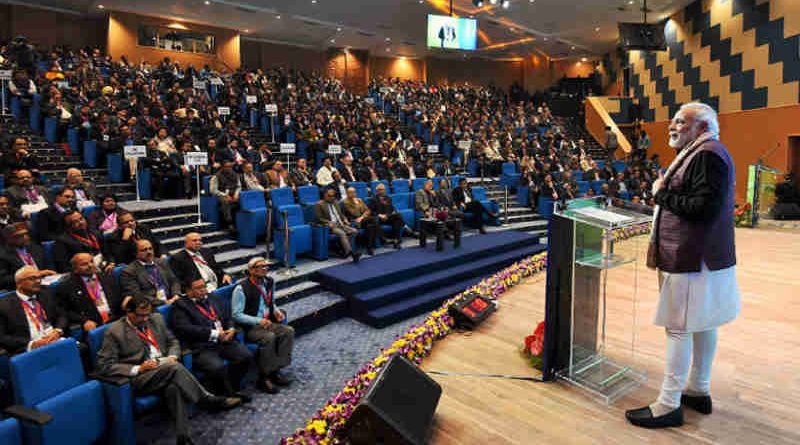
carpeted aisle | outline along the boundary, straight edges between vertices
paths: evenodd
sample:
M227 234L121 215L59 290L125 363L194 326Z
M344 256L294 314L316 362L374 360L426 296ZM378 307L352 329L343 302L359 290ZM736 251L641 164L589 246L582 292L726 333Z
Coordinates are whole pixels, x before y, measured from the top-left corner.
M196 413L191 423L193 441L199 445L276 444L300 426L331 397L341 390L343 383L352 377L361 365L373 359L380 349L390 344L396 336L405 332L410 326L423 320L427 313L380 329L375 329L349 318L339 320L298 338L295 344L293 363L288 370L295 378L295 383L273 396L255 392L253 403L232 411L213 415L203 412ZM141 420L136 424L142 428L137 436L138 443L174 444L174 435L165 411L159 416L152 416Z

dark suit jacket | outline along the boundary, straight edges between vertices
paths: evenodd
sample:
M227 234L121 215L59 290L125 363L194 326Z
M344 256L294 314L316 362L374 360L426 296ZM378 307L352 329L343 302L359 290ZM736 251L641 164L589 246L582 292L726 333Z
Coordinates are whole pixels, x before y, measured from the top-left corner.
M467 187L463 189L460 187L455 188L452 193L453 200L458 207L464 204L465 200L465 196L469 196L470 200L475 201L472 191L471 187L467 186Z
M41 242L55 239L56 237L64 232L64 214L55 207L55 205L51 205L50 207L38 213L36 224L36 239Z
M100 374L111 377L129 377L133 366L138 366L147 358L148 346L137 335L135 330L127 320L126 316L111 323L105 332L102 344L97 357L97 369ZM179 359L181 355L180 343L168 329L162 316L157 311L150 315L147 324L154 336L161 352L165 356L172 356Z
M174 305L172 311L172 325L176 335L183 346L193 350L213 345L209 340L213 326L208 318L200 312L193 300L185 297L178 300ZM213 308L224 329L229 329L233 327L233 324L229 314L224 314L216 304L211 300L207 299L208 304Z
M328 203L324 200L320 200L314 207L314 211L317 222L323 225L327 225L332 221L328 207ZM342 224L347 224L347 219L343 210L339 202L334 202L333 205L335 209L338 214Z
M0 346L13 355L27 351L27 344L31 341L28 320L19 297L15 293L0 300ZM51 325L62 330L68 335L68 323L67 318L56 300L47 290L43 289L39 296L40 302Z
M393 204L392 199L389 195L385 195L383 200L379 198L381 197L376 196L370 199L368 205L372 214L376 217L380 214L386 215L390 215L396 213L396 210Z
M82 189L88 199L98 204L97 197L96 188L94 184L88 181L83 181L77 188ZM77 198L77 192L76 194L76 200Z
M435 206L434 196L428 194L424 189L419 189L415 194L415 211L425 212L429 210L433 206Z
M201 278L199 270L195 262L190 256L187 251L184 249L169 258L169 266L178 280L182 283ZM209 249L201 248L199 252L208 265L214 272L217 278L217 283L220 284L225 273L215 260L214 255Z
M145 269L141 262L137 261L132 261L122 272L120 278L121 297L132 295L142 295L149 298L156 305L163 304L156 298L157 288L153 285L151 276ZM181 285L167 264L162 260L156 258L155 263L163 280L168 290L167 298L181 294Z
M9 196L10 204L14 207L19 208L21 205L29 203L29 201L24 189L16 185L8 187L5 192ZM46 202L51 203L50 193L43 186L33 185L38 194L44 197Z
M53 259L57 273L63 273L71 271L70 261L73 256L78 253L88 253L94 255L101 253L107 262L111 258L103 235L93 231L88 231L95 236L100 247L99 250L71 236L67 232L56 237L53 252Z
M348 171L343 165L339 171L343 179L347 182L354 182L358 181L358 172L355 166L351 165L352 172Z
M0 288L4 289L13 290L15 287L14 274L17 270L25 265L18 255L15 248L8 245L0 247ZM40 269L46 268L43 248L36 244L31 244L27 246L27 250Z
M106 217L105 211L101 208L96 208L90 212L87 218L87 225L90 230L94 230L100 232L99 226L102 224ZM113 217L116 218L117 213L122 210L124 210L118 207Z
M99 325L103 324L102 318L86 288L80 276L72 273L61 279L56 288L56 297L63 308L70 323L82 325L87 320L93 321ZM110 320L118 318L123 314L119 292L114 285L113 279L110 275L98 274L99 279L108 304L111 311Z
M133 262L136 257L136 242L133 237L126 240L122 240L122 230L118 228L107 238L106 242L107 248L111 258L110 260L117 264L127 264ZM150 241L153 246L155 256L159 257L164 253L160 243L147 226L143 224L137 223L136 232L140 239L144 239Z

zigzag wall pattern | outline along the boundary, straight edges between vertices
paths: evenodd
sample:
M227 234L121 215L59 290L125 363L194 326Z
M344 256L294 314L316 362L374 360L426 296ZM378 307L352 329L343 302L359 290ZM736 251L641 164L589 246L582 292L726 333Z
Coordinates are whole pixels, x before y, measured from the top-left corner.
M631 72L629 93L639 101L642 117L646 121L668 120L683 103L693 100L706 102L722 113L800 103L800 34L797 23L800 12L800 0L698 0L672 16L666 27L667 52L629 52L628 65Z

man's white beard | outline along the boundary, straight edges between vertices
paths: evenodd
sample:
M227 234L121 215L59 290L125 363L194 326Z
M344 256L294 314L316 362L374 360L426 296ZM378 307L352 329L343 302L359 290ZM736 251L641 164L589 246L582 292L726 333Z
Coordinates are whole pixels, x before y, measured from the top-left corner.
M695 131L691 131L686 133L676 133L677 138L670 134L669 143L668 141L670 147L679 150L687 146L699 136Z

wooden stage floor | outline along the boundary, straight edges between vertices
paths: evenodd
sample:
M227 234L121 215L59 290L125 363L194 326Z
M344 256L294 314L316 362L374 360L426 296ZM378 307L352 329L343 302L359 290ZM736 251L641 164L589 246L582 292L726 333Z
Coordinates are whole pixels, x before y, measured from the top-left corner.
M718 349L712 380L715 413L707 417L686 409L684 427L665 430L646 430L631 426L624 420L624 410L648 404L656 397L663 371L664 331L651 323L657 300L656 274L643 266L639 268L638 359L648 374L648 382L609 407L576 388L562 383L544 383L470 376L430 375L442 385L443 393L436 414L431 444L694 444L699 443L742 444L800 444L800 273L800 233L745 229L737 229L738 277L742 298L742 312L738 319L720 329ZM529 279L501 297L499 310L474 333L454 333L437 344L422 366L425 370L518 375L538 375L519 353L523 340L543 317L546 275L542 273Z

